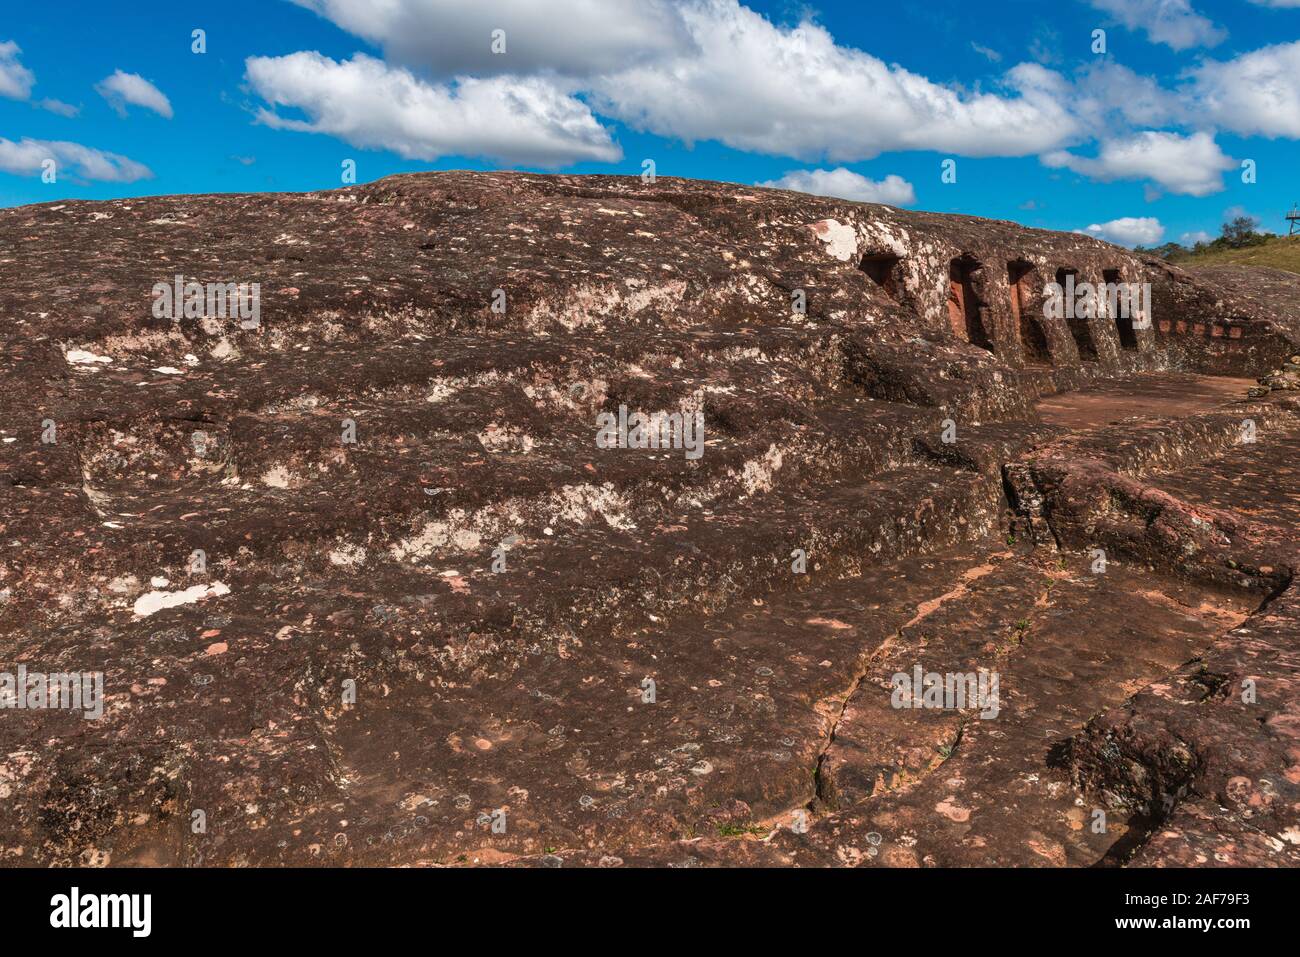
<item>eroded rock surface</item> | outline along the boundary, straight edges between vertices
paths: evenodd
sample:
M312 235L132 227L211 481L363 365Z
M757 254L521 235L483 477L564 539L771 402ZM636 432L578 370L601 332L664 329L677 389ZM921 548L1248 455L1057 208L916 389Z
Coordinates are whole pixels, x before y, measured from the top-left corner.
M1296 553L1300 280L1267 270L1183 271L1085 237L754 188L665 179L439 173L303 195L199 196L33 206L0 212L0 671L103 675L102 715L0 700L0 854L8 864L782 864L854 866L1296 863L1300 837ZM1063 282L1150 284L1150 314L1053 317L1043 286ZM703 421L696 447L598 447L598 416L621 410ZM259 285L258 314L158 315L154 289L184 282ZM931 707L895 691L916 672L997 677L997 700Z

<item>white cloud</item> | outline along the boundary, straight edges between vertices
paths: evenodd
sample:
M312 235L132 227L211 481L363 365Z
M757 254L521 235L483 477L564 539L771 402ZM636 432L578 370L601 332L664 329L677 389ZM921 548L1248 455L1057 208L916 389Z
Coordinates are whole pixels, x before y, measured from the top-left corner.
M1090 225L1080 232L1118 244L1130 247L1137 245L1150 246L1157 244L1164 234L1164 228L1158 219L1150 217L1123 217L1103 223Z
M1214 237L1206 231L1196 231L1184 233L1180 237L1180 243L1186 246L1193 246L1199 243L1207 243L1213 241Z
M388 59L444 77L465 74L522 74L548 70L580 77L620 69L632 63L654 59L688 48L690 41L675 3L661 0L472 0L298 0L293 0L346 30L381 47ZM505 32L505 54L492 53L492 33L499 28Z
M0 44L0 97L26 101L30 100L32 88L35 83L35 75L18 62L18 55L22 52L15 42L7 41ZM77 116L80 109L53 98L44 98L31 103L37 107L67 117Z
M1060 146L1077 132L1077 123L1058 98L1063 82L1060 76L1037 65L1021 64L1002 77L1005 88L1016 95L1002 96L987 92L964 94L858 50L837 45L827 30L807 20L790 29L781 28L734 0L697 0L682 6L682 16L698 50L600 77L593 82L597 108L642 130L687 141L716 140L735 148L811 160L826 157L839 163L869 158L887 150L929 149L971 156L1026 155Z
M772 188L793 190L814 195L841 198L856 201L902 206L915 204L916 198L912 184L895 174L889 174L883 180L875 181L842 167L834 169L794 170L786 173L777 180L762 182L755 185Z
M73 142L36 140L23 137L18 143L0 137L0 171L21 175L37 175L43 171L42 164L49 159L55 160L57 172L61 175L69 174L88 180L127 183L154 177L153 173L145 166L121 155L84 146Z
M1073 110L1091 130L1114 129L1117 121L1139 126L1152 127L1181 122L1187 115L1186 104L1173 92L1162 87L1154 78L1141 75L1129 68L1109 60L1099 60L1089 64L1076 79L1073 91L1067 94Z
M31 89L35 82L34 74L17 61L21 50L14 41L0 42L0 97L22 100L26 100L30 95Z
M428 160L448 155L484 156L507 163L558 166L585 160L612 162L621 158L621 151L585 104L551 81L540 78L499 77L486 79L461 78L452 84L430 84L409 72L360 53L341 63L314 52L301 52L281 57L251 57L246 62L247 81L273 108L259 110L258 120L275 128L331 134L359 147L389 149L406 158ZM308 120L288 118L274 111L275 106L302 109Z
M1059 96L1061 78L1033 64L1016 67L1000 79L1001 92L963 93L836 42L824 28L807 19L794 28L781 28L735 0L558 0L544 5L526 0L483 0L469 5L453 0L293 0L381 47L390 59L438 75L524 75L582 77L584 82L563 91L590 90L595 108L641 129L687 141L716 140L737 148L813 160L856 161L893 149L932 149L970 156L1027 155L1065 145L1077 132L1077 123ZM492 29L505 29L507 54L490 53Z
M992 62L999 62L1003 59L1002 54L996 50L980 44L972 39L971 47L974 51Z
M1225 128L1243 134L1300 139L1300 41L1261 48L1226 62L1209 61L1194 70L1192 94L1205 115Z
M126 116L126 104L137 105L153 111L168 119L173 118L173 110L167 97L150 82L137 74L129 74L119 69L94 87L120 115Z
M1105 182L1117 180L1150 180L1169 192L1195 196L1203 196L1223 190L1222 173L1235 166L1237 162L1225 155L1209 133L1201 132L1186 136L1168 132L1145 131L1126 138L1104 141L1096 159L1081 157L1061 150L1041 157L1045 165L1055 168L1067 168L1093 179Z
M46 110L69 118L77 116L80 111L80 107L71 105L52 98L44 98L35 102L36 106Z
M1169 191L1199 196L1219 190L1230 162L1213 140L1216 129L1300 139L1300 42L1265 48L1226 62L1202 62L1174 89L1105 58L1092 58L1070 78L1036 63L1021 63L973 88L945 85L837 41L808 15L794 26L780 26L736 0L479 0L291 0L384 50L389 63L362 54L337 62L311 52L249 59L248 79L270 104L258 117L271 126L331 134L359 146L390 149L410 159L460 155L547 166L622 156L598 117L617 119L636 129L686 143L713 140L733 148L834 166L904 149L970 157L1045 155L1046 161L1101 180L1142 179ZM1225 34L1184 0L1092 0L1093 6L1174 49L1218 43ZM491 53L492 31L505 30L506 54ZM1078 145L1100 140L1097 159L1076 155ZM972 41L971 48L997 63L999 52Z
M1175 50L1181 50L1199 46L1211 47L1221 42L1228 36L1226 32L1195 11L1188 0L1089 0L1094 8L1110 14L1130 30L1144 30L1152 42L1164 44Z

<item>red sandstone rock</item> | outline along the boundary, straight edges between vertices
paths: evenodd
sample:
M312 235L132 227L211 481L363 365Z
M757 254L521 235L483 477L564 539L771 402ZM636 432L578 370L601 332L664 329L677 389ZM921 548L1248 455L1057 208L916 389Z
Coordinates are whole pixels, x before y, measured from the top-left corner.
M1266 378L1300 350L1297 278L1262 270L1184 271L1081 236L752 188L662 179L441 173L303 195L168 197L0 210L0 636L8 653L0 670L103 674L102 716L55 708L0 709L0 851L11 864L719 864L863 866L1295 863L1300 774L1293 732L1298 413L1293 391L1271 387L1254 401L1206 376ZM1151 283L1152 320L1051 317L1043 285L1066 279ZM703 415L703 451L597 447L597 416L621 410ZM201 283L259 283L259 317L158 317L152 290L179 277ZM893 681L921 672L999 674L998 709L895 707ZM1232 697L1248 677L1259 691L1253 705Z

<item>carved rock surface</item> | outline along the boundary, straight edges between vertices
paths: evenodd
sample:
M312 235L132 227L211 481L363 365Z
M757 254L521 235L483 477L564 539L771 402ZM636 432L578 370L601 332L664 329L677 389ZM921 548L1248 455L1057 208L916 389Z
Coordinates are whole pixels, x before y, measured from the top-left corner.
M6 864L474 864L879 866L1295 863L1300 830L1300 757L1295 741L1300 405L1289 388L1246 391L1300 354L1300 278L1262 269L1181 270L1084 236L726 184L597 176L439 172L308 194L183 196L0 209L0 855ZM1125 313L1108 301L1058 316L1044 300L1051 282L1149 284L1149 309ZM997 700L930 706L895 691L919 667L921 674L998 677ZM28 703L24 674L101 675L103 712ZM599 428L661 413L662 447L597 443ZM243 313L207 293L258 284ZM200 283L203 305L185 309L185 284ZM157 291L180 288L170 316Z

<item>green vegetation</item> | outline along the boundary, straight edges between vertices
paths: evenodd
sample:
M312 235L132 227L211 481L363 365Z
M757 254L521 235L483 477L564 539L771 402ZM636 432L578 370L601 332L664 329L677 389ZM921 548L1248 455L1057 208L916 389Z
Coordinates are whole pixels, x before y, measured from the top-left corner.
M1233 264L1270 267L1300 274L1300 236L1289 238L1280 236L1267 238L1263 243L1240 249L1207 250L1200 252L1193 251L1182 256L1169 257L1170 261L1184 266L1221 265Z
M1257 232L1257 220L1242 216L1222 225L1222 235L1210 242L1200 242L1189 248L1171 242L1155 248L1137 247L1136 252L1157 255L1172 263L1187 267L1233 264L1270 267L1300 274L1300 236L1289 237Z
M720 824L717 829L720 837L733 837L747 835L765 836L772 828L757 824Z
M1030 628L1030 621L1026 618L1022 618L1014 625L1015 636L1015 640L1018 645L1023 644L1026 636Z

